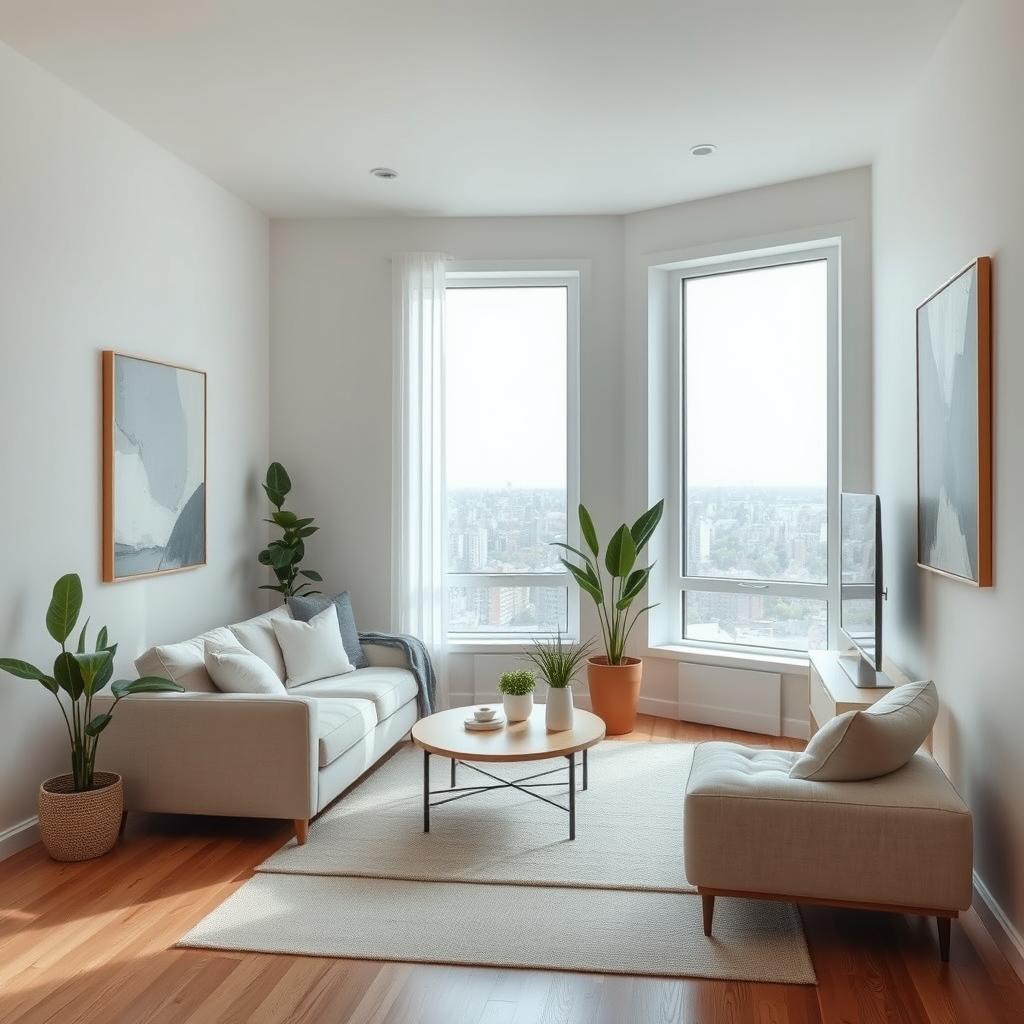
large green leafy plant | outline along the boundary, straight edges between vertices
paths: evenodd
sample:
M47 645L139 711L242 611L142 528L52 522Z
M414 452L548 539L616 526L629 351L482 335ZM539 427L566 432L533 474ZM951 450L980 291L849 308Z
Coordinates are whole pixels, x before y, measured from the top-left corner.
M648 605L636 611L630 620L630 606L646 586L653 566L636 568L637 559L661 520L665 503L663 499L646 511L631 527L623 524L616 530L605 550L604 567L610 577L606 584L599 561L600 547L591 515L584 505L580 504L578 512L582 536L590 554L564 543L556 543L582 560L582 567L560 559L583 589L596 603L608 664L621 665L629 636L640 616L657 605Z
M313 517L299 518L295 513L282 508L292 485L288 475L281 463L275 462L270 465L263 487L275 510L266 522L278 526L282 531L282 537L272 541L258 554L258 562L273 569L278 582L274 585L265 585L258 588L279 592L284 600L292 596L310 596L321 592L310 588L309 581L322 582L321 574L313 570L300 568L300 564L305 555L304 539L317 531Z
M91 709L94 696L110 682L117 645L109 643L106 626L98 631L94 651L87 651L88 618L80 633L75 651L67 650L67 642L76 626L83 602L82 584L77 573L62 576L55 584L46 617L46 626L50 636L62 647L53 664L52 674L47 674L24 660L0 658L0 670L22 679L39 681L56 699L66 723L71 752L73 785L76 792L92 789L99 736L109 724L118 701L131 694L174 691L181 692L184 688L168 679L153 677L114 681L111 686L114 702L109 711L94 716Z

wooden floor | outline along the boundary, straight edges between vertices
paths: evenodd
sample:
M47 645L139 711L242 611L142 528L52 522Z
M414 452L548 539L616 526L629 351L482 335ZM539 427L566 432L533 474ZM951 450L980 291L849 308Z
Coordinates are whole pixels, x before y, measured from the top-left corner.
M941 964L932 921L864 912L806 909L802 915L819 982L817 987L711 981L650 979L535 971L415 965L173 949L174 942L251 874L253 867L289 838L284 824L238 820L139 816L130 823L124 842L106 858L79 865L56 865L37 845L0 863L0 1023L131 1024L179 1022L421 1024L661 1024L672 1022L791 1024L874 1022L1024 1022L1024 988L994 947L973 911L954 924L951 963ZM799 743L646 717L625 741L727 738L758 745L800 747Z

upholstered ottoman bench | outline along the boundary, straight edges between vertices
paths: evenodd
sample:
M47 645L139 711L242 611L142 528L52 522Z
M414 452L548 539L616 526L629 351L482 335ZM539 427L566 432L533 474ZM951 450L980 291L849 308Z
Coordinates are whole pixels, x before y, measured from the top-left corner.
M936 916L942 959L947 960L951 919L970 906L972 890L972 821L968 810L939 766L925 753L914 753L903 767L879 777L857 781L817 781L789 776L800 754L776 750L756 749L725 742L707 742L697 747L686 789L684 811L685 874L704 899L704 933L710 936L716 895L815 903Z

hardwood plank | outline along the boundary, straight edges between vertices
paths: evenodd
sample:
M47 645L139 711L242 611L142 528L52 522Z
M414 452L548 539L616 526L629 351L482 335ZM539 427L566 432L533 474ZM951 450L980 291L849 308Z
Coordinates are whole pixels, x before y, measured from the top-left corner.
M173 948L177 939L251 875L254 867L289 838L292 823L132 815L125 840L107 858L83 864L55 865L37 845L0 864L0 1020L7 1024L305 1024L322 1021L368 1024L667 1024L692 1021L773 1024L870 1024L875 1021L899 1024L1007 1024L1024 1021L1024 989L974 913L954 922L950 964L940 964L933 921L919 918L816 907L801 909L819 985L793 986L692 979L655 979L522 970L399 964ZM700 742L714 737L780 749L802 749L801 741L639 716L636 731L617 742Z

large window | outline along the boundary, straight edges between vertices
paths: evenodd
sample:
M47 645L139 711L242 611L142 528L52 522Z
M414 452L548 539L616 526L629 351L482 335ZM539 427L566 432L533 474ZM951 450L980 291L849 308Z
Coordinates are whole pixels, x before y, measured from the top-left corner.
M799 651L828 646L830 587L830 547L837 496L835 380L836 326L835 250L821 249L776 258L694 267L676 273L678 305L673 305L678 371L675 464L675 525L679 571L678 622L683 640L690 642L758 649Z
M551 546L554 541L574 543L568 512L578 502L576 367L578 319L578 278L574 275L538 272L512 276L474 273L450 273L446 301L446 480L449 624L451 635L478 638L561 632L576 635L578 628L578 596L559 560L560 549Z

